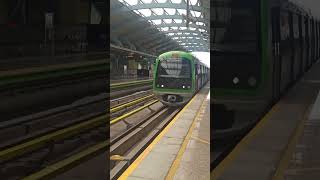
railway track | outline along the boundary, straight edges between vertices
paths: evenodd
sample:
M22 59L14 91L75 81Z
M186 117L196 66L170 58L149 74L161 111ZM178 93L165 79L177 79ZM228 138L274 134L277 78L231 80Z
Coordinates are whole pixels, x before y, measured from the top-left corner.
M72 154L85 150L106 140L107 129L104 127L107 119L105 115L101 115L96 117L84 118L81 122L63 127L57 130L21 142L13 146L4 149L0 151L0 163L2 167L1 174L8 179L20 179L29 174L40 170L58 161L61 161L67 158Z
M57 108L25 117L16 119L13 121L3 122L0 124L1 134L0 155L1 177L5 177L8 179L20 179L25 177L27 179L46 179L57 175L73 167L79 165L78 164L106 151L109 144L107 140L106 134L109 133L106 126L108 116L105 110L105 94L86 98L69 105ZM128 111L152 100L153 96L150 92L141 92L118 99L112 100L113 104L110 109L111 115L120 111ZM25 173L16 173L17 170Z
M156 100L151 100L146 102L143 106L130 111L123 115L119 117L115 118L110 121L111 128L110 151L110 179L117 179L125 170L153 140L166 126L175 116L181 109L166 107L161 103ZM137 117L131 117L135 115Z
M39 171L68 158L72 165L78 163L95 153L102 151L100 149L91 150L107 139L107 130L106 126L107 120L107 116L105 112L105 94L96 96L87 98L76 102L70 105L52 109L47 111L1 123L0 125L1 129L0 160L1 171L0 172L2 178L9 179L20 179L26 176ZM70 158L74 160L76 153L87 152L84 157L77 155L79 159L74 162L70 161ZM57 171L44 176L44 178L55 175ZM71 167L69 165L63 168Z

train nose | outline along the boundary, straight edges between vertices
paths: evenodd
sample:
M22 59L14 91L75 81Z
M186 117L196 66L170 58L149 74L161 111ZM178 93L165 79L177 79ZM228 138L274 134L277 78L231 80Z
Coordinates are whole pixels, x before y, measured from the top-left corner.
M168 101L171 102L176 102L176 96L174 95L168 95Z

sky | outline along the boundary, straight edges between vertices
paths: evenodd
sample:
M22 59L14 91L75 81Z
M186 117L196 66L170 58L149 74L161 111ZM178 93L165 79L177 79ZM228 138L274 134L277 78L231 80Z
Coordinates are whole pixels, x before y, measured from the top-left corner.
M198 58L198 59L209 67L210 67L210 53L208 52L192 52L192 54Z

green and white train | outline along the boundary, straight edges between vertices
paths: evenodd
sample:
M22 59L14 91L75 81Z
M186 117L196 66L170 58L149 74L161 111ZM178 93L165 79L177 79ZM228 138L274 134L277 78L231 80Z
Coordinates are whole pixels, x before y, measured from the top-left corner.
M230 129L240 129L247 126L244 119L249 120L252 116L252 121L247 123L252 123L256 119L261 117L272 105L278 101L283 94L319 59L320 51L320 22L306 9L301 4L297 4L289 0L219 0L211 2L210 9L211 7L211 65L214 69L211 81L212 85L212 105L213 109L212 113L214 129L222 129L230 131ZM236 123L239 127L234 127Z
M172 51L161 54L156 60L154 67L154 72L153 91L159 100L166 105L171 106L180 106L184 104L190 100L196 92L202 88L208 81L210 75L209 68L190 53L179 51Z

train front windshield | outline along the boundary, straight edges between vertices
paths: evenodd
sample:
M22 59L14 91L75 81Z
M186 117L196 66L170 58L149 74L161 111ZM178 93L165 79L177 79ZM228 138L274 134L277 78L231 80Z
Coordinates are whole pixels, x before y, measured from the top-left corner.
M260 68L261 64L259 50L259 36L260 0L221 0L211 4L212 15L211 36L211 42L212 46L211 50L212 66L216 68L213 72L213 77L219 77L212 80L215 87L218 88L256 88L257 85L260 78Z
M192 84L191 63L190 61L183 58L171 58L167 59L163 59L159 61L157 73L156 85L158 88L175 89L190 89Z

